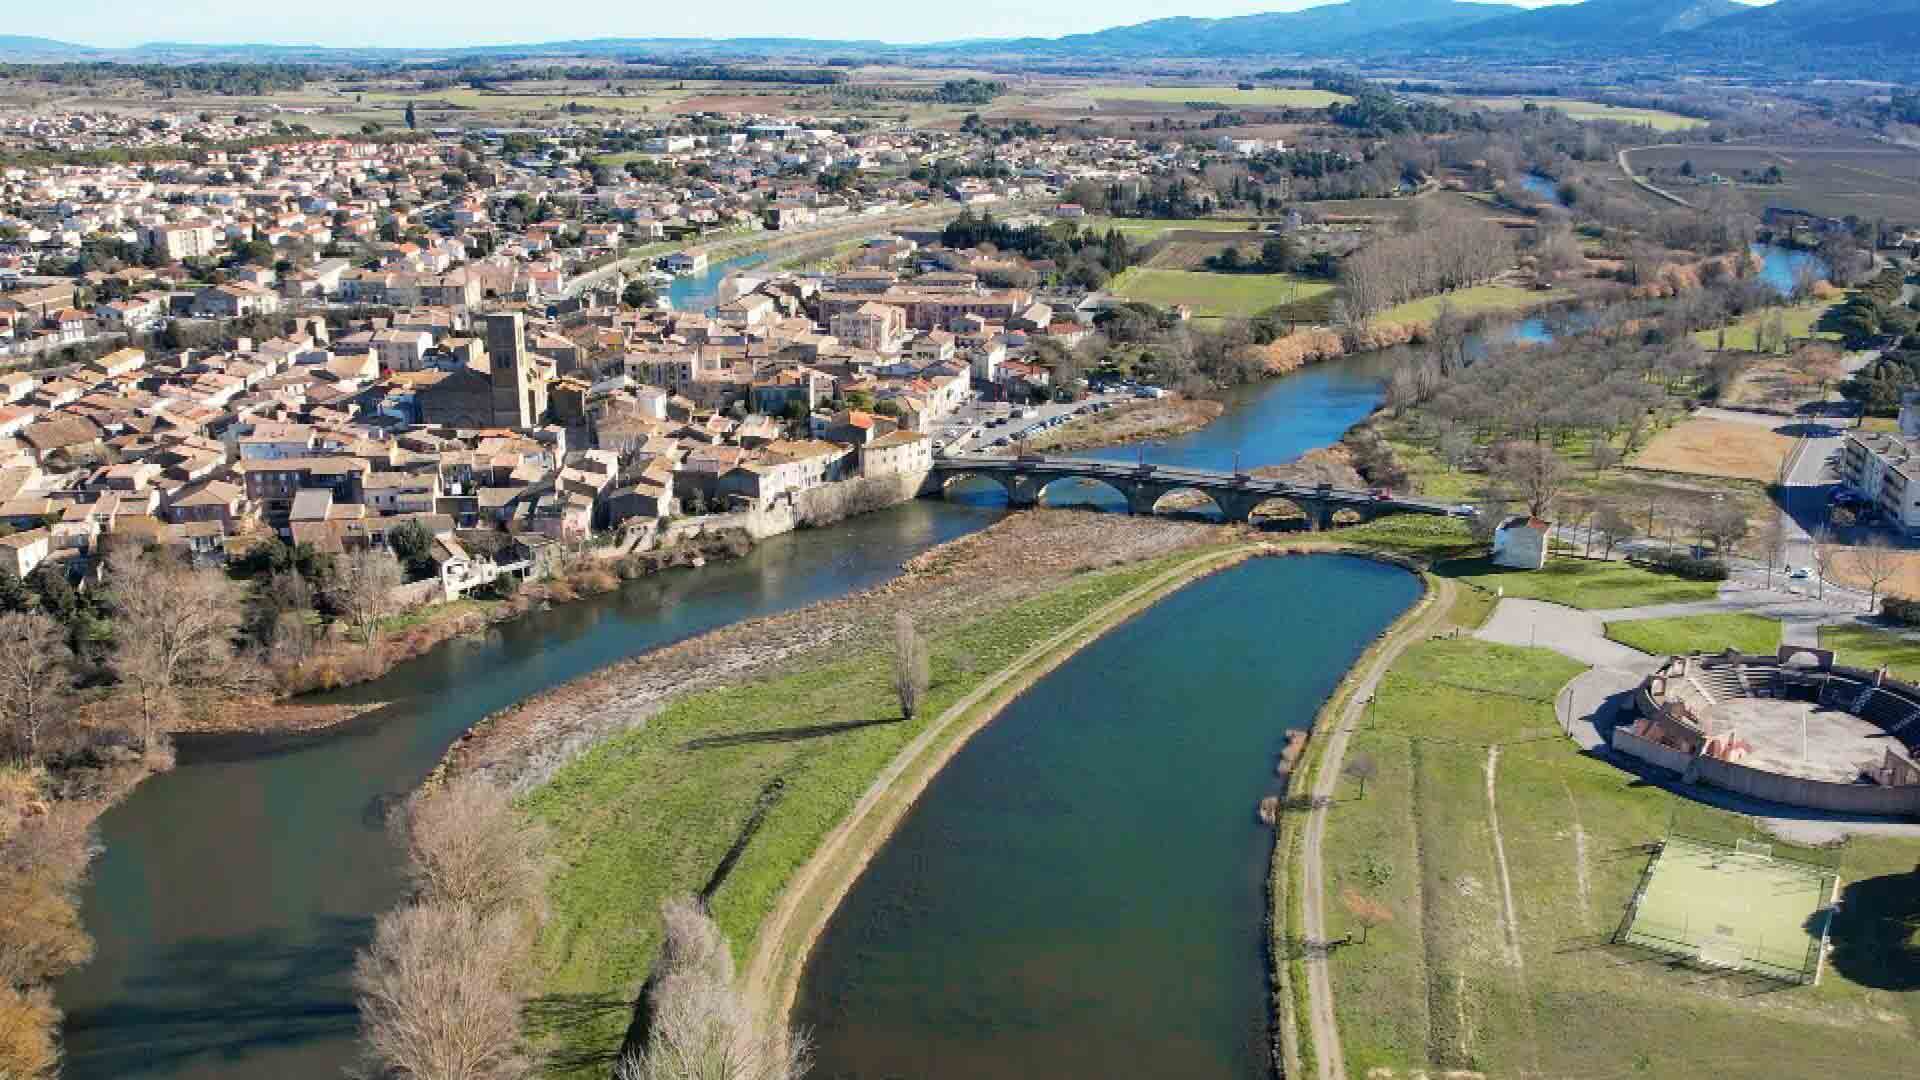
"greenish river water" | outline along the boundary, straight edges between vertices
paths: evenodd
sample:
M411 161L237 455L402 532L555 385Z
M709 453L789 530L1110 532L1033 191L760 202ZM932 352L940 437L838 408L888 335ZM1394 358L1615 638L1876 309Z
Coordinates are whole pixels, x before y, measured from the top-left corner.
M1192 584L1098 640L1031 688L969 742L939 774L845 899L809 960L794 1020L817 1039L815 1077L841 1080L973 1078L1254 1077L1266 1075L1269 1022L1263 911L1272 832L1254 816L1259 798L1281 790L1274 768L1288 728L1305 727L1360 652L1419 597L1419 581L1400 569L1347 556L1257 559Z

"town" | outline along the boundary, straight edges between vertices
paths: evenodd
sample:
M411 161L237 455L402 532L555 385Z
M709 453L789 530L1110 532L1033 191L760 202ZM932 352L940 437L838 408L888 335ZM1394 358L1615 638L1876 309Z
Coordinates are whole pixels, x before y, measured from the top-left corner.
M797 1080L803 1076L1264 1077L1901 1075L1920 1015L1920 241L1920 73L1902 17L1838 0L1528 3L1344 0L1261 14L1121 22L1121 11L628 10L597 0L546 13L483 1L251 11L235 0L103 18L104 0L24 11L0 38L0 912L0 1077Z

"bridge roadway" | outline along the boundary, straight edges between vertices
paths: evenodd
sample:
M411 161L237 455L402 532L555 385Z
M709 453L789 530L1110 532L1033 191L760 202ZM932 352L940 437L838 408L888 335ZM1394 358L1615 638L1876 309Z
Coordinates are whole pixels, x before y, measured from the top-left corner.
M1090 479L1110 485L1128 499L1130 511L1147 515L1166 494L1179 490L1195 490L1210 496L1228 521L1246 521L1258 504L1278 497L1298 505L1318 527L1330 524L1333 514L1347 509L1366 519L1391 512L1467 518L1473 511L1457 504L1370 491L1295 484L1256 476L1165 465L1130 465L1126 463L1073 458L983 457L936 458L931 482L943 489L954 477L973 475L994 479L1006 489L1011 506L1037 505L1042 489L1060 479Z

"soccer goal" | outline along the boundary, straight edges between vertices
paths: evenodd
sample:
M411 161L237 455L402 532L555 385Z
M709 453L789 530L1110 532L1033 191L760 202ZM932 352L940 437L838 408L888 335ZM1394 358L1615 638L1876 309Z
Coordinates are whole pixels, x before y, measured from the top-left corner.
M1737 939L1730 934L1718 933L1703 938L1699 944L1697 956L1698 962L1704 966L1716 968L1737 969L1746 965L1745 951Z
M1740 839L1735 841L1734 854L1740 857L1754 862L1771 863L1773 859L1773 845L1769 842Z

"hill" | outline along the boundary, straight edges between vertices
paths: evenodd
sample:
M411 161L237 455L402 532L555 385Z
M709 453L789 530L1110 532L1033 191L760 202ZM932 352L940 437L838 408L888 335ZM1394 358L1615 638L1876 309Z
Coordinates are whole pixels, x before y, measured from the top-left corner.
M1022 39L1011 43L979 42L974 47L986 50L1065 55L1186 56L1250 56L1294 54L1315 50L1338 50L1384 34L1401 35L1417 31L1437 33L1524 10L1510 5L1442 0L1349 0L1294 12L1270 13L1215 19L1175 17L1053 39Z
M1622 50L1643 46L1654 39L1682 35L1729 16L1750 11L1746 5L1730 0L1588 0L1583 3L1528 10L1478 22L1453 31L1444 39L1450 45L1555 51Z

